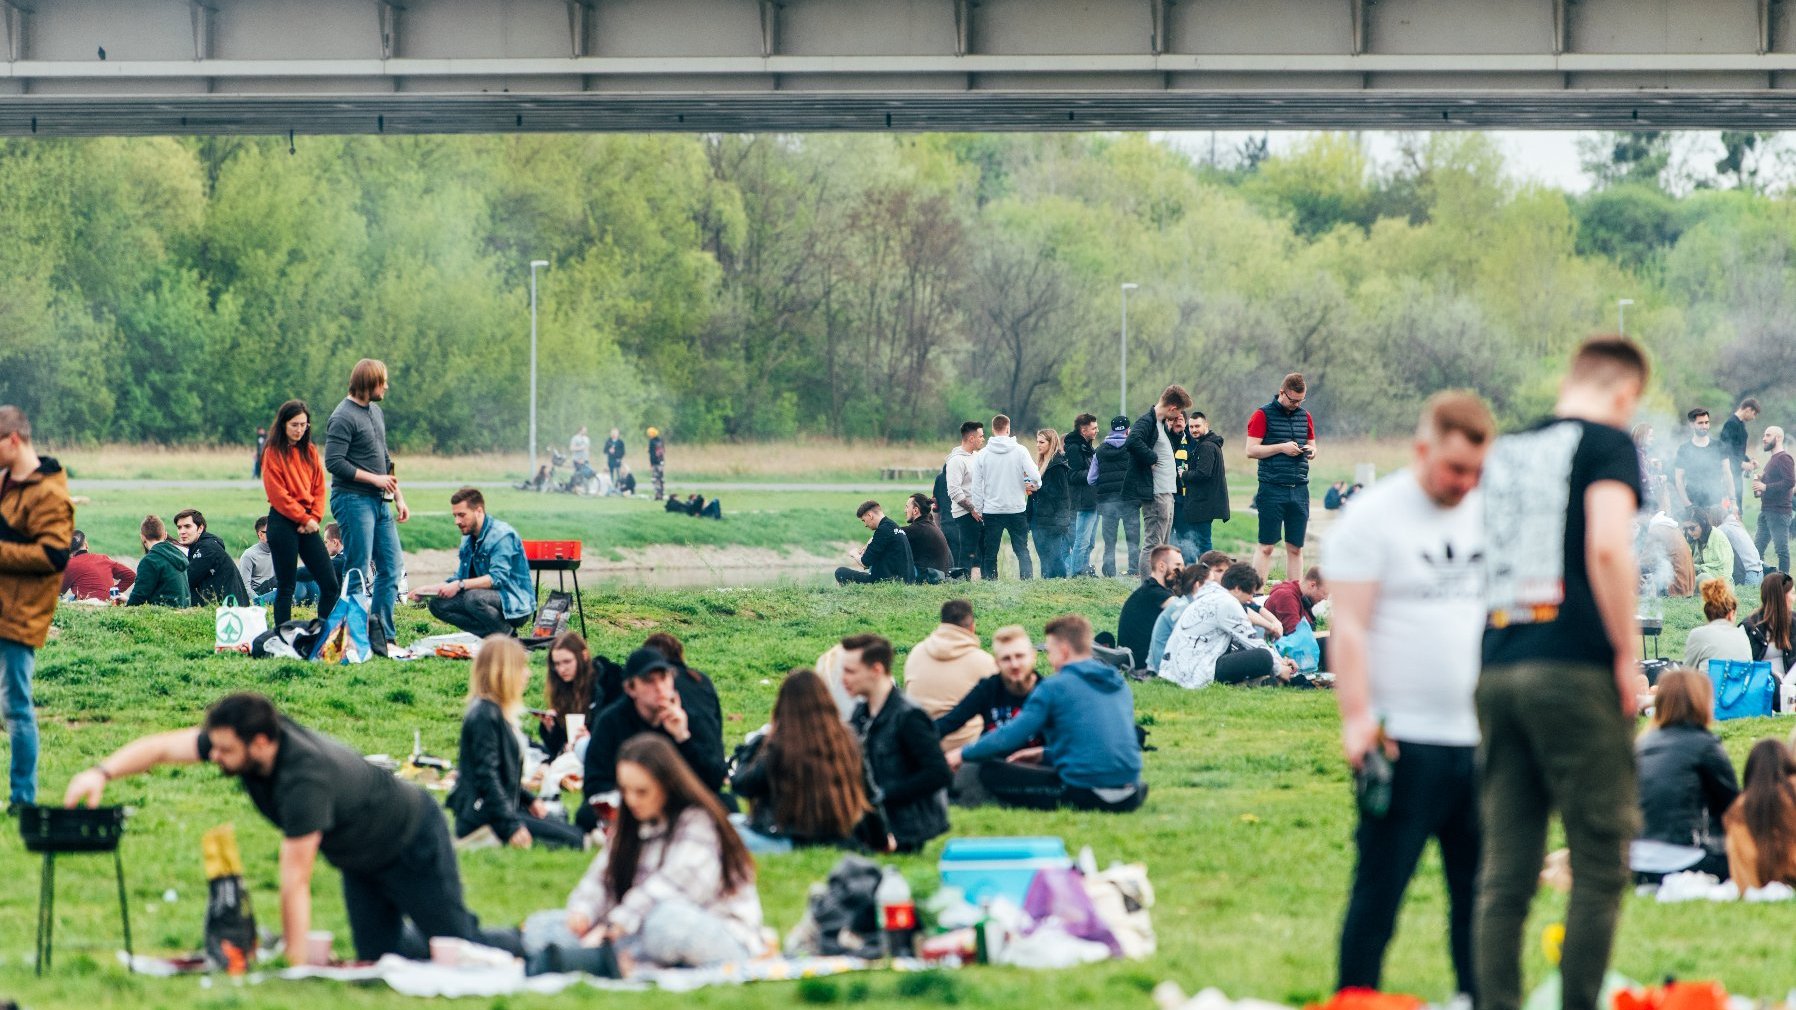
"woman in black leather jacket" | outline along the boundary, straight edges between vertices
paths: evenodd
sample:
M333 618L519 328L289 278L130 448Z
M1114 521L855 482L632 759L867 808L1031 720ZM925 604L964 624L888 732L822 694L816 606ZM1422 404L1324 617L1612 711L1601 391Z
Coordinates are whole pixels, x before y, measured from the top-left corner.
M1675 669L1659 679L1653 727L1635 743L1639 777L1639 801L1643 818L1642 839L1703 849L1703 858L1691 868L1726 880L1728 871L1721 817L1740 791L1736 774L1717 737L1708 729L1712 718L1712 686L1707 676L1688 669Z
M543 803L521 788L524 739L518 723L528 671L527 653L514 637L495 635L485 639L472 666L468 706L462 725L458 758L459 777L447 800L454 817L455 837L463 839L484 827L492 829L498 840L515 848L529 848L535 841L551 847L581 848L584 840L581 831L565 822L547 818Z

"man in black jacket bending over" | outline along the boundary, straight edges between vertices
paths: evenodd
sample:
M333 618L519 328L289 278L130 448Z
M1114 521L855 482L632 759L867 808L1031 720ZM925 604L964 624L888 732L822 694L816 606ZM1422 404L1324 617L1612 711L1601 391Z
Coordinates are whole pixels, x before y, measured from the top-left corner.
M843 638L842 687L859 701L848 723L861 739L863 758L881 795L876 802L884 814L896 851L917 852L927 841L948 831L947 788L953 778L931 719L895 687L891 672L894 654L890 641L877 635L863 634Z
M834 574L838 584L890 581L913 581L914 565L908 540L894 521L886 517L879 503L868 499L857 508L857 517L874 535L860 553L849 551L850 558L865 567L865 571L847 567L839 567Z

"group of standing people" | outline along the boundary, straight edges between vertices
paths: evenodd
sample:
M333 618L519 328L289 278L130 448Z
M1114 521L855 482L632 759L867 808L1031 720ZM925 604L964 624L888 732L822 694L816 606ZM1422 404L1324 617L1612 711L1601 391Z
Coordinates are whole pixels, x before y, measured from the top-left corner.
M612 428L600 449L606 464L606 473L602 482L592 464L592 441L584 424L569 441L569 460L574 469L573 481L582 487L590 482L597 485L601 494L632 495L635 489L635 478L625 460L627 448L618 428ZM659 501L665 498L665 444L658 428L651 426L646 429L647 451L654 485L654 500Z
M1126 541L1125 575L1135 577L1154 548L1171 542L1192 562L1211 547L1213 523L1230 519L1223 440L1181 386L1173 385L1138 419L1116 415L1101 438L1096 415L1078 414L1067 434L1048 427L1035 432L1033 453L1019 444L1007 415L995 415L990 425L970 420L960 426L960 440L937 475L933 498L951 560L949 575L968 579L976 569L987 580L997 578L999 553L1007 534L1021 578L1033 578L1038 566L1043 578L1117 574L1116 549L1119 527ZM1100 565L1093 565L1092 551L1101 534Z

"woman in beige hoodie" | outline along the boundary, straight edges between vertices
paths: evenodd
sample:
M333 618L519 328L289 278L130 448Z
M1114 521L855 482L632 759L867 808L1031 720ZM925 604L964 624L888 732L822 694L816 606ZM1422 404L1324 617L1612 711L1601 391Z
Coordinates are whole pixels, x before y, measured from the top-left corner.
M945 715L981 680L996 672L997 666L993 656L981 647L970 602L957 599L945 602L941 609L941 624L925 639L909 651L904 663L901 680L905 694L933 720ZM941 740L944 752L953 751L976 740L983 731L983 719L976 718Z

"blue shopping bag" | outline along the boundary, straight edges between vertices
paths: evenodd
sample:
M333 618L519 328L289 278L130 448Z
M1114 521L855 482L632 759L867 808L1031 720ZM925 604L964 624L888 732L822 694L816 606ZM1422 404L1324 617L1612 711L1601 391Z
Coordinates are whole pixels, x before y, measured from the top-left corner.
M1275 644L1279 654L1295 661L1298 673L1313 673L1319 670L1321 658L1320 644L1308 619L1302 618L1295 631L1279 638Z
M326 621L324 629L310 658L334 665L358 664L367 660L371 653L368 629L371 599L364 570L357 568L346 572L342 594ZM360 593L351 588L358 578L361 584Z
M1713 683L1715 699L1714 714L1718 721L1755 717L1767 717L1773 715L1776 684L1770 661L1747 661L1711 659L1708 663L1707 673Z

